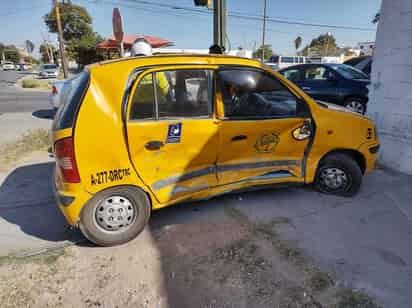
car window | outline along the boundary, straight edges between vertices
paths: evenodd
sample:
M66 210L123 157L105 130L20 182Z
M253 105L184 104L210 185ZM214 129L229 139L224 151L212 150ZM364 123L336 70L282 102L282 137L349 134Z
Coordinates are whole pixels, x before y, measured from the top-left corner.
M302 80L301 71L298 69L290 69L283 71L282 74L283 75L288 79L294 82L300 81Z
M157 90L158 98L158 106L159 118L192 117L208 117L211 113L211 93L210 72L206 70L176 70L156 73Z
M85 94L89 85L89 79L90 77L88 71L84 71L70 79L64 81L61 88L59 95L60 104L53 121L53 129L56 130L68 128L73 127L76 116L80 106L82 102L82 98Z
M55 69L58 67L55 65L45 65L44 64L43 69Z
M282 57L281 60L281 62L286 63L295 63L294 58L295 57Z
M322 66L313 66L315 67L310 67L306 69L304 75L304 79L308 81L321 80L327 80L330 78L331 72L326 68Z
M155 119L178 118L185 117L196 118L209 117L212 112L212 84L211 80L212 73L208 70L175 70L173 71L163 71L147 75L141 80L134 93L131 104L130 119Z
M333 64L335 65L331 65L331 68L335 70L346 78L349 79L353 80L354 79L367 79L369 78L366 74L359 70L351 66L350 66L343 64Z
M130 119L155 119L155 103L153 81L153 74L151 73L143 77L140 81L133 95L131 108L130 115Z
M295 117L297 114L297 99L281 82L274 77L264 72L253 70L223 70L218 73L218 82L222 95L223 100L225 117L229 119L255 119L283 117Z

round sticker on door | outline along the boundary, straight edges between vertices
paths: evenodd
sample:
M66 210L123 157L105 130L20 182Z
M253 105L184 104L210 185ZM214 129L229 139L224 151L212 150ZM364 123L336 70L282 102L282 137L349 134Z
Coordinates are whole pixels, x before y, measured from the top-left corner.
M274 133L266 134L259 137L258 138L255 144L255 148L257 152L264 153L269 153L274 152L275 149L280 140L279 133L275 132Z

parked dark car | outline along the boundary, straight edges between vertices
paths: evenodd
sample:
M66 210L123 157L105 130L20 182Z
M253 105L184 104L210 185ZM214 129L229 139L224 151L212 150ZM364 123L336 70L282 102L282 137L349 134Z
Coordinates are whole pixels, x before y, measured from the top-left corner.
M344 62L344 64L349 65L363 72L370 77L372 65L372 56L361 56L359 57L352 58Z
M310 96L315 99L344 106L358 113L365 114L368 100L368 86L370 82L367 75L360 71L350 66L343 64L304 64L290 67L279 71L279 72L297 85Z

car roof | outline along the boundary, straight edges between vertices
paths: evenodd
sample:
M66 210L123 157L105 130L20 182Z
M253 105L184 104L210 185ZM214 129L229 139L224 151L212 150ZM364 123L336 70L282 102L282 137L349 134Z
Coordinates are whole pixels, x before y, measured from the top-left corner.
M127 57L116 59L104 61L92 64L87 67L90 69L97 66L115 65L116 64L128 62L149 62L161 64L171 64L169 60L176 60L180 63L182 60L187 59L190 65L199 62L198 64L220 64L226 62L231 62L231 64L236 64L237 61L240 65L248 63L254 66L264 66L259 60L227 55L213 54L175 54L171 53L166 54L162 53L163 54L155 54L151 56L147 56Z

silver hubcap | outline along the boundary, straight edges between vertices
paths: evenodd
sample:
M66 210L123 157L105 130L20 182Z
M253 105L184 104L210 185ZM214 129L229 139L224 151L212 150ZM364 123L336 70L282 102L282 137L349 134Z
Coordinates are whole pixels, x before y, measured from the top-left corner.
M120 196L110 196L99 203L95 210L95 220L98 226L106 231L110 231L114 232L118 231L122 231L132 224L136 216L136 212L135 208L127 198Z
M364 110L364 108L363 104L357 101L351 101L345 106L349 109L353 111L358 113L363 114Z
M345 172L340 169L336 168L327 168L321 172L320 178L323 184L327 187L334 190L342 188L346 186L348 182L347 176L346 176Z

